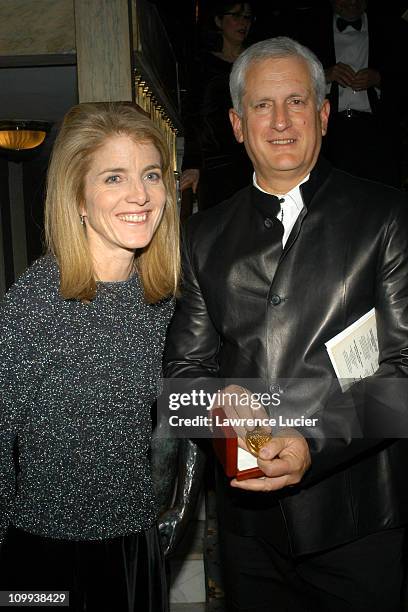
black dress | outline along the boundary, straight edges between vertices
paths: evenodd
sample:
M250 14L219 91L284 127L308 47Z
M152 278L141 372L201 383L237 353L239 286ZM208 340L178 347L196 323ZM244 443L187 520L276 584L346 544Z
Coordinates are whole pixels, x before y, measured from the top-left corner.
M235 139L229 118L228 112L232 105L229 89L229 80L232 64L211 53L203 53L194 65L191 91L186 102L185 121L185 146L182 169L196 168L200 169L200 178L198 196L200 209L205 209L215 205L232 195L250 182L253 170L243 144L238 143Z
M155 526L140 533L99 540L78 541L49 538L32 534L10 526L0 557L0 589L10 591L43 591L55 599L48 600L56 602L60 594L69 593L69 607L61 608L73 612L100 612L105 609L114 612L168 612L167 593L163 557L160 545L158 531ZM35 606L39 610L61 609L48 603L47 607Z

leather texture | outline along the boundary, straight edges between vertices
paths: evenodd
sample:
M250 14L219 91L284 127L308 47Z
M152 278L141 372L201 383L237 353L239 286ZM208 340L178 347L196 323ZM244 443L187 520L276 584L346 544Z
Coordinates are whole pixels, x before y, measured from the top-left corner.
M301 186L304 207L275 266L266 266L269 246L263 237L268 230L264 224L265 218L253 203L253 187L248 187L210 211L193 216L185 235L182 292L169 332L165 356L167 377L193 377L260 378L272 391L278 380L299 380L296 384L287 383L287 406L318 417L321 430L300 430L308 437L313 465L300 484L273 494L255 494L232 489L219 473L218 506L222 526L235 532L273 539L278 522L284 524L292 554L301 554L324 550L366 534L404 524L408 515L408 489L405 475L408 464L408 441L390 439L398 428L389 423L396 414L406 426L407 396L404 392L408 369L399 352L408 345L408 208L405 195L393 188L356 178L333 168L321 157L308 182ZM341 394L324 344L375 306L380 350L380 367L374 376L354 385L351 391ZM382 424L391 428L381 436Z

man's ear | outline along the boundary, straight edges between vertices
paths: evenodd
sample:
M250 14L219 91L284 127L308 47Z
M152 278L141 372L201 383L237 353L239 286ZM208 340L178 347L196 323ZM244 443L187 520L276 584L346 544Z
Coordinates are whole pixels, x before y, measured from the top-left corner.
M221 20L217 15L214 19L215 23L217 27L217 28L221 30L222 28L222 24Z
M232 108L232 109L229 110L229 116L232 126L233 130L236 140L240 143L242 143L244 139L243 140L242 123L241 118L238 114L236 110Z
M330 103L328 99L325 99L319 112L321 125L322 136L325 136L327 132L328 118L329 120L330 110Z

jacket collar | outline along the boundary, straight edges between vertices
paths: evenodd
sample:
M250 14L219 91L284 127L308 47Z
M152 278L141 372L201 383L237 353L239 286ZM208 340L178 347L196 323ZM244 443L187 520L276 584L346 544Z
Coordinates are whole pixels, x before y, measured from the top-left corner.
M309 180L307 182L300 185L300 189L305 207L308 208L312 201L314 196L324 182L325 182L332 170L332 166L321 154L310 174Z

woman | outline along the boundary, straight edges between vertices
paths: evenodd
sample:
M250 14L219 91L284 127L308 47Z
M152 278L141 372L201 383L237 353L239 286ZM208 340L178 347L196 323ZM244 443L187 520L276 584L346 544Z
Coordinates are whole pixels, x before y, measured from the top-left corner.
M69 110L56 141L49 169L44 223L49 254L35 262L10 290L2 305L0 329L0 538L3 542L0 558L0 588L6 590L70 590L70 610L165 611L167 606L149 460L151 428L149 409L157 396L164 336L172 313L179 272L178 231L172 171L168 151L161 133L131 105L83 104Z
M232 107L229 90L229 77L233 63L244 49L253 18L250 3L218 2L213 15L215 24L220 34L220 44L219 49L202 54L194 69L192 92L186 104L185 123L185 147L182 167L181 190L192 188L195 193L198 187L198 201L200 210L211 207L232 195L240 188L248 184L253 170L242 144L238 144L234 138L227 111Z

